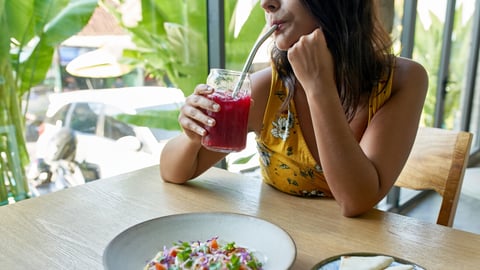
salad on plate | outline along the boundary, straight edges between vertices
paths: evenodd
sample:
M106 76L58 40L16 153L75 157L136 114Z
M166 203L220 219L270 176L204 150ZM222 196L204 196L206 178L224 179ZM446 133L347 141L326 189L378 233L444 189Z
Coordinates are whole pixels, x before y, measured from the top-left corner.
M143 270L180 270L184 269L217 270L262 270L262 262L255 256L254 252L245 247L239 247L233 242L229 242L225 244L220 243L218 237L214 237L205 241L179 241L175 243L170 247L165 247L151 260L147 264Z

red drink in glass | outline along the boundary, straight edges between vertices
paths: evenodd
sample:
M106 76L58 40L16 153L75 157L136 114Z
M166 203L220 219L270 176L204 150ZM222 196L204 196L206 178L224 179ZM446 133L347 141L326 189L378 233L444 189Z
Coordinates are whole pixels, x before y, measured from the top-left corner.
M209 97L221 106L220 112L214 112L208 111L207 114L216 120L216 124L212 127L205 127L208 132L208 134L204 137L202 142L205 147L212 150L224 152L231 152L240 151L244 149L246 145L246 135L248 132L247 128L250 103L250 96L245 96L234 98L227 92L217 92Z
M233 91L241 76L241 72L232 71L220 69L212 69L206 83L215 88L215 92L208 97L220 105L220 111L216 112L206 111L206 114L215 119L216 123L214 127L206 126L207 134L202 139L202 145L208 149L221 152L237 152L243 150L246 146L246 141L248 130L248 118L251 100L250 93L250 83L248 74L244 74L245 79L239 91L233 97Z

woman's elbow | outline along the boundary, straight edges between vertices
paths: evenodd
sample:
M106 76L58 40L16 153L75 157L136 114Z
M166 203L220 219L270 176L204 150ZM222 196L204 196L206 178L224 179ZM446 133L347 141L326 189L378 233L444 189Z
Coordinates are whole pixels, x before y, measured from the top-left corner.
M177 176L179 175L174 175L167 172L165 171L167 170L161 170L160 173L160 177L164 182L178 184L183 184L190 180L189 178L181 177Z
M352 209L348 209L342 208L342 215L349 218L354 218L359 216L367 212L366 210Z
M341 210L342 215L346 217L353 218L360 216L364 214L374 208L374 205L368 204L364 202L360 203L339 203Z
M162 177L162 180L167 183L178 184L183 184L187 182L187 180L170 179L169 178Z

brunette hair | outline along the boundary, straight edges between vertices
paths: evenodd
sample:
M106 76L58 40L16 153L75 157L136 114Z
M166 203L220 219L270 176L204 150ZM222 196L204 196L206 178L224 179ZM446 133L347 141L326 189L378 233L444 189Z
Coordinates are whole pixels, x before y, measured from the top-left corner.
M362 99L370 96L374 88L385 76L391 72L394 56L391 49L392 43L389 34L378 20L376 0L301 0L304 5L313 15L322 29L329 49L334 61L334 74L339 97L348 120L352 120ZM285 110L293 96L296 79L287 57L287 52L274 47L271 53L272 60L280 78L288 89L288 94L281 109Z

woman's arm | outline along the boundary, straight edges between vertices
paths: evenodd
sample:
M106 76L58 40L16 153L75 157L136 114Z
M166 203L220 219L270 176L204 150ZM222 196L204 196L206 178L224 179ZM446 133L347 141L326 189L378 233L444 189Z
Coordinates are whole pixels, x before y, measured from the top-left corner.
M206 132L203 127L207 125L215 125L214 119L210 118L202 112L202 109L207 110L217 110L214 106L214 102L205 97L213 90L206 85L198 85L191 96L187 97L185 104L181 109L179 117L179 122L183 130L183 133L167 142L160 156L160 168L161 176L164 181L176 183L183 183L196 177L204 172L227 155L224 153L209 151L201 145L201 138ZM253 100L249 115L249 130L258 132L262 126L263 114L271 79L271 69L267 68L251 75L251 83L252 91L251 96Z
M289 58L295 73L305 92L308 102L318 154L328 184L336 200L341 205L344 216L354 216L364 213L373 207L387 194L404 165L408 156L414 141L427 89L428 80L426 72L420 64L404 59L397 59L393 81L392 96L375 115L364 132L359 142L347 120L338 96L333 76L333 67L332 60L321 31L317 30L305 37L295 44L289 52ZM320 49L318 44L324 44Z
M391 97L376 113L367 127L360 141L357 142L343 116L338 113L329 113L335 110L341 110L340 104L331 104L310 103L310 108L315 116L314 130L317 137L317 144L327 181L335 197L342 207L345 216L354 216L360 214L372 208L388 193L402 169L408 157L415 138L427 88L427 75L422 66L407 60L398 60L393 80L394 86Z
M160 158L160 170L162 179L167 182L178 183L184 183L198 176L210 168L227 155L224 153L210 151L201 146L200 141L192 140L183 133L178 136L169 140L163 149Z
M201 144L201 137L207 133L203 126L215 124L215 120L202 113L202 109L216 111L218 110L217 104L205 97L214 90L206 85L198 85L191 96L187 97L185 102L180 111L179 122L183 130L183 133L167 142L160 155L160 170L161 176L164 181L176 183L183 183L199 175L211 167L227 155L223 153L210 151L204 148Z

